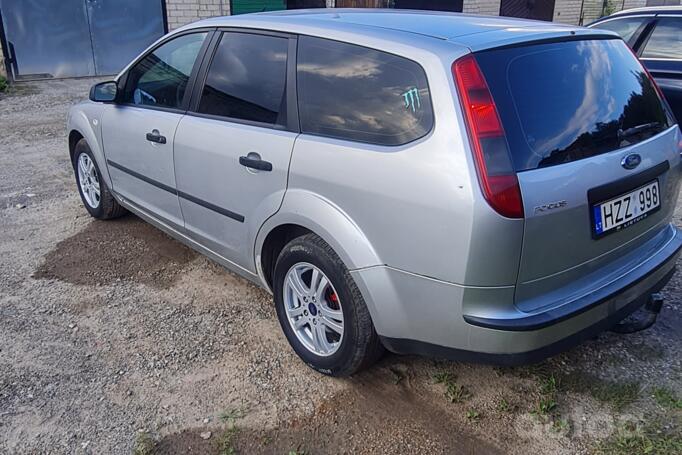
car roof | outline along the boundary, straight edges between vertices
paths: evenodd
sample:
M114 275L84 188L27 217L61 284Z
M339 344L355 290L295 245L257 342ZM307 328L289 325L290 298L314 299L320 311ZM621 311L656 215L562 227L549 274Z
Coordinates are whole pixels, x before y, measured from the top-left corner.
M598 21L619 17L633 15L640 15L644 14L651 15L665 14L682 15L682 6L659 6L657 7L646 7L634 8L620 11L605 17L599 19Z
M327 9L287 10L211 18L194 23L192 27L206 26L223 27L233 26L263 28L294 33L306 33L321 36L340 39L339 33L345 37L349 34L361 35L370 31L375 33L383 31L398 32L456 42L474 50L513 42L541 39L557 35L596 34L613 34L607 31L588 30L581 27L526 19L453 13L437 11L363 8L354 9L335 8Z

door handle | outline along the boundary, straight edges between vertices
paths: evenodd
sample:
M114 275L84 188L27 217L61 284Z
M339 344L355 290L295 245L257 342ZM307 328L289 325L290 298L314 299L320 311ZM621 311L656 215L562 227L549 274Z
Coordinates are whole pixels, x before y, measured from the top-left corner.
M257 170L269 172L272 171L272 164L269 162L263 160L259 157L251 156L239 156L239 163L245 167Z
M166 137L161 135L159 131L157 129L153 129L151 133L147 133L146 135L146 139L151 142L162 144L166 144Z

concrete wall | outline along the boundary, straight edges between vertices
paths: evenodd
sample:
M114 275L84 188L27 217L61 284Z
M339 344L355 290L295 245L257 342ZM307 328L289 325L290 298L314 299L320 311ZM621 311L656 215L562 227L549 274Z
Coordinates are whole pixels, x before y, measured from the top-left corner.
M603 0L576 0L556 0L553 21L570 24L578 24L580 20L580 15L582 10L583 22L584 26L601 17L604 10L604 4ZM605 11L607 14L626 9L646 6L647 0L609 0Z
M497 16L499 15L501 0L464 0L463 5L463 12L473 14L492 15Z
M581 0L557 0L555 3L553 21L568 24L577 24L579 20L581 8L583 1Z
M189 23L206 18L230 14L230 0L166 0L166 6L169 31Z

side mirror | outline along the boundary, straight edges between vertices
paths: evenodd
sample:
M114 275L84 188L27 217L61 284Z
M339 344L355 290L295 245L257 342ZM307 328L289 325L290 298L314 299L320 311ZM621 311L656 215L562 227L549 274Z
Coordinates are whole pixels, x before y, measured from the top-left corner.
M108 81L93 85L91 88L89 98L91 101L100 102L113 102L116 100L118 92L118 87L116 81Z

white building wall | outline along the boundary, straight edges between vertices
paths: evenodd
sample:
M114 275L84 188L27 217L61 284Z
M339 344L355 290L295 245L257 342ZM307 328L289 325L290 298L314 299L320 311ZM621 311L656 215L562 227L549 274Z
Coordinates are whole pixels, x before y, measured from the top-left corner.
M191 22L206 18L230 14L230 0L166 0L166 6L169 31Z

